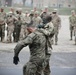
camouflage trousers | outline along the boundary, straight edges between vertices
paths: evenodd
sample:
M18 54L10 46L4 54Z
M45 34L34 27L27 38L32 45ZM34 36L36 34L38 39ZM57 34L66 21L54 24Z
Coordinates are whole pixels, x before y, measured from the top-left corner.
M45 66L43 70L43 75L50 75L51 72L49 63L51 55L46 55Z
M4 42L5 30L5 24L1 25L0 29L0 33L1 41Z
M30 61L26 64L24 65L23 70L23 75L42 75L43 68L44 64L43 65L44 62L42 58L42 60L40 59L39 61L38 58L36 58L37 60L33 61L35 60Z
M27 34L27 30L25 25L22 25L21 27L20 38L18 39L22 40Z
M10 26L8 26L7 35L7 42L10 42L8 43L12 42L11 34L12 35L13 35L14 29L14 25Z
M75 46L76 44L76 27L74 27L74 31L75 41Z
M70 35L71 41L73 36L74 30L74 26L70 26Z
M55 44L57 44L58 40L58 37L59 31L58 27L54 27L55 31L55 35L54 36L55 40Z
M58 36L59 32L57 32L59 31L55 32L54 39L55 37L55 44L57 44L58 40Z
M14 42L18 42L19 40L21 28L21 25L15 24L14 27L13 38L14 36Z

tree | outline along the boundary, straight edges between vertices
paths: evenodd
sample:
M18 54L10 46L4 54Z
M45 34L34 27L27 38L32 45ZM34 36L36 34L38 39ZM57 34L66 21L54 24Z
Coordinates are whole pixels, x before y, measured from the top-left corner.
M33 6L33 0L31 0L31 6Z
M23 6L25 6L25 4L26 0L22 0L23 2Z

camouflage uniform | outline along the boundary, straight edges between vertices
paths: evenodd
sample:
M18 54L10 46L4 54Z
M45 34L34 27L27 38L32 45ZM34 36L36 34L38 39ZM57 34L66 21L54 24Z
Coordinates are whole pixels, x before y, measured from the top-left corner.
M33 26L37 27L38 25L42 25L42 19L38 16L39 17L34 17L33 20Z
M43 33L39 32L40 31L36 31L30 34L22 41L17 44L14 50L15 50L15 56L19 56L18 55L22 48L27 46L28 45L29 45L30 51L30 57L29 62L28 62L26 63L28 64L24 65L23 70L23 75L41 75L42 73L42 71L44 64L43 65L45 58L45 46L46 40L45 42L46 39Z
M41 17L38 16L38 12L36 11L34 14L33 21L33 25L31 26L37 27L38 25L42 25L42 21L43 22L41 18Z
M74 31L75 41L75 46L76 44L76 15L74 10L71 11L72 15L69 17L70 27L70 36L72 41L72 37Z
M7 37L7 42L10 43L12 42L11 35L13 34L14 30L14 21L16 18L11 14L13 13L9 13L9 14L6 21L7 23L7 29L8 37L7 35L8 39Z
M70 26L70 36L72 41L73 32L74 30L74 26L76 21L76 16L72 16L72 14L69 18Z
M54 16L52 18L52 22L54 26L55 34L55 43L57 46L58 38L59 29L61 26L61 21L60 17L56 14L54 14Z
M30 23L30 17L28 15L24 15L22 21L21 29L20 36L20 40L22 40L28 33L27 34L27 29L26 28L28 23Z
M12 16L16 16L16 13L10 11L10 12L7 13L7 18L10 13L11 13Z
M54 27L52 23L53 22L50 22L46 24L43 30L43 28L41 29L39 29L45 36L47 40L46 42L46 46L44 47L46 47L45 52L46 50L46 55L45 66L43 70L44 75L50 75L50 71L51 72L49 63L52 52L52 46L51 42L52 38L51 34L53 34L53 31Z
M27 25L31 26L33 23L34 11L35 10L31 10L30 14L29 15L30 19L30 23Z
M75 45L76 45L76 22L75 22L75 25L74 25L74 33L75 33ZM75 20L76 21L76 20Z
M21 16L20 14L16 14L17 21L15 21L15 27L13 35L14 33L14 42L18 42L20 37L21 27L22 23Z
M5 22L6 14L4 12L0 12L0 33L1 41L4 42L5 30Z
M14 8L12 8L11 7L10 12L7 13L7 19L10 14L16 19L13 24L14 24L14 31L15 31L16 24L15 26L16 23L15 23L17 19L16 17L17 17L16 13ZM14 36L13 40L15 41L15 34L13 31L13 38Z
M46 12L42 12L40 16L44 24L46 23L45 19L49 14Z

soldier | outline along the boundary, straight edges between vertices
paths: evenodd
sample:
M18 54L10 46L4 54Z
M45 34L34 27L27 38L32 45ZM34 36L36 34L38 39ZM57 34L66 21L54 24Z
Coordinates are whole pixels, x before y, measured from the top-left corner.
M29 13L30 21L29 25L31 26L33 23L34 11L35 10L31 10L30 15Z
M43 22L40 16L39 17L39 12L37 10L34 14L33 20L33 24L32 25L36 27L39 25L42 25Z
M56 8L52 13L52 22L54 26L55 32L55 45L57 45L58 39L59 30L61 27L61 18L58 16Z
M5 22L6 14L4 13L4 9L2 8L0 8L0 33L1 41L4 42L5 30Z
M22 9L20 7L18 10L17 8L16 14L17 12L16 16L18 20L15 22L15 23L14 36L15 40L13 41L18 42L20 38L21 26L22 28L21 24L22 26L23 16L24 16L22 12Z
M11 35L13 34L14 30L14 21L18 19L14 17L11 12L10 12L8 16L6 21L7 25L7 30L8 34L7 38L8 36L7 43L11 43L12 42Z
M33 9L35 13L37 10L37 8L35 7Z
M74 31L74 26L76 21L75 17L76 19L75 11L73 9L71 12L71 16L69 17L70 29L70 37L71 39L69 40L72 40L72 38Z
M46 15L46 19L45 17L47 23L46 23L45 27L44 25L39 27L40 29L39 28L40 32L42 32L44 34L47 40L46 42L46 46L44 47L46 47L45 52L46 50L46 55L45 66L43 70L44 75L50 75L50 71L51 72L49 63L52 52L52 46L51 42L52 38L54 35L54 27L51 21L52 21L52 18L49 14L47 17Z
M13 31L14 42L17 42L17 29L18 25L17 27L18 20L14 21L14 33ZM18 19L19 12L17 8L15 15L16 18Z
M12 29L11 31L14 29L12 28L16 29L15 28L15 20L17 20L15 10L14 8L10 8L10 11L6 14L7 22L10 21L13 21L10 23L9 24L7 28L7 34L9 34L9 30L10 24L12 24L11 27ZM14 40L14 39L13 37L13 39L13 40L10 40L10 42L8 37L7 42L8 43L9 43ZM14 37L14 31L13 32L13 36ZM13 27L12 26L14 25L14 27ZM9 37L9 35L7 36ZM10 19L11 20L9 20L9 19ZM12 34L12 33L11 33L11 34Z
M27 29L29 33L29 34L25 39L18 43L14 49L14 62L13 60L14 64L16 64L17 65L19 61L18 54L19 56L19 53L23 47L27 47L25 46L29 45L30 51L30 57L29 61L25 66L24 64L23 71L23 75L41 75L42 73L43 67L44 65L43 64L45 60L45 51L46 39L44 35L44 34L37 30L36 29L35 27L28 27Z
M14 17L16 15L15 10L14 8L10 8L10 12L7 14L11 13Z
M21 23L23 23L21 29L20 36L20 40L22 40L28 33L27 34L27 29L26 29L28 24L30 23L30 18L28 14L28 11L25 12L24 21Z
M50 15L48 13L48 9L46 5L44 9L42 13L41 11L40 17L42 18L44 24L45 24L45 20L46 16Z

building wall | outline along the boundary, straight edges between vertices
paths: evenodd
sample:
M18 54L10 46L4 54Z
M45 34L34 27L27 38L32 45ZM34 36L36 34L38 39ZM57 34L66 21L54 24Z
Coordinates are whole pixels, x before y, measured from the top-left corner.
M5 6L5 0L0 0L1 4L1 6Z
M49 6L52 7L72 7L70 8L75 7L76 7L76 0L49 0Z
M12 0L4 0L8 3L7 6L12 6Z
M43 8L44 7L49 5L49 0L33 0L33 7Z
M12 6L12 0L0 0L1 2L1 6Z
M76 0L33 0L33 7L43 8L44 6L55 7L59 7L57 8L64 7L70 7L71 8L76 7Z

